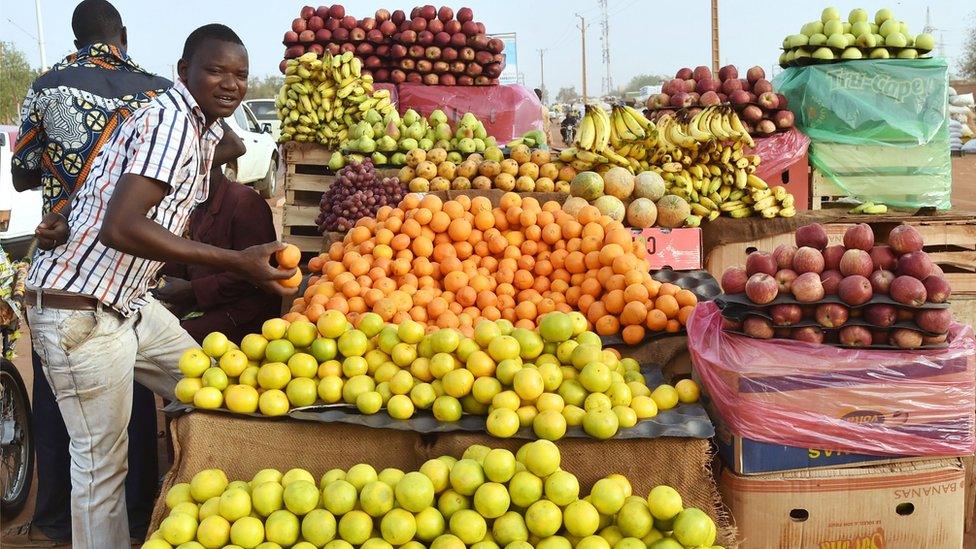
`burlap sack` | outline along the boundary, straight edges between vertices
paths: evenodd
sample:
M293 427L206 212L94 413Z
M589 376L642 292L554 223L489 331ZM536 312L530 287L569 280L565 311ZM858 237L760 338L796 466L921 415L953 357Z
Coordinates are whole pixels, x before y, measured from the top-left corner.
M469 445L478 444L515 450L528 441L494 438L486 434L460 433L421 436L415 432L372 428L348 424L269 420L193 411L174 419L171 426L174 450L174 464L165 476L148 531L153 533L166 515L165 494L176 483L189 481L195 473L208 468L220 468L233 480L249 480L260 469L275 468L283 471L295 467L307 469L317 478L332 468L348 468L357 463L369 463L377 469L396 467L405 471L418 470L425 460L445 455L460 456ZM636 495L646 495L654 485L667 484L679 491L686 505L701 508L715 520L719 530L716 543L730 549L735 546L735 532L730 516L724 509L710 470L712 454L708 440L687 438L589 440L565 439L558 442L562 457L562 467L577 476L585 491L601 478L614 472L630 479Z
M331 468L348 468L358 463L369 463L379 470L392 466L407 471L418 469L425 460L420 435L409 431L378 429L344 423L319 423L236 417L229 414L194 412L174 418L171 425L174 454L173 466L166 474L153 511L149 532L155 531L166 514L165 493L176 483L189 481L195 473L207 468L221 468L231 480L249 480L262 468L275 468L283 471L293 468L304 468L318 478Z
M577 476L583 491L588 491L596 481L610 474L618 473L630 480L635 495L646 496L654 486L664 484L674 487L682 496L685 506L699 507L715 520L718 530L716 543L730 549L736 545L735 530L729 514L723 504L711 471L712 451L708 440L688 438L659 438L655 439L613 439L602 441L591 439L563 439L557 442L561 455L561 467ZM460 457L470 445L479 444L496 448L506 448L514 452L527 441L494 438L486 434L455 433L447 435L438 435L432 445L427 446L427 458L435 458L445 454Z

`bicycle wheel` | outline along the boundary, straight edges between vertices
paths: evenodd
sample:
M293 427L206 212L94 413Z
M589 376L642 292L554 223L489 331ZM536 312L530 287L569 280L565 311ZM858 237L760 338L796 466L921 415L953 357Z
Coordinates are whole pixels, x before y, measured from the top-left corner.
M19 513L28 498L32 481L34 460L31 414L28 392L21 376L12 363L3 358L0 371L0 438L0 510L6 517L11 517Z

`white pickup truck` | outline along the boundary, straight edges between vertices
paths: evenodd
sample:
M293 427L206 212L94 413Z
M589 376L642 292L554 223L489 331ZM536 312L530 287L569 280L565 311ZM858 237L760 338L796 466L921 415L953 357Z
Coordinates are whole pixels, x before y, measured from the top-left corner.
M0 244L13 260L24 257L33 238L35 229L40 222L43 198L41 189L19 193L14 189L11 172L11 163L18 130L16 126L0 126Z

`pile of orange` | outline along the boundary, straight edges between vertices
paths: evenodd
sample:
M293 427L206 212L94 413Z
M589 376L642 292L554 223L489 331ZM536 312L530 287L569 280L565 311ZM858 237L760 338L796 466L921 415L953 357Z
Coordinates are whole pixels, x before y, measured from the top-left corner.
M556 201L541 204L533 198L507 192L495 209L487 198L461 196L447 202L434 195L408 195L397 208L382 207L373 218L361 218L345 238L308 263L314 275L302 297L296 299L285 319L306 318L314 323L325 310L338 310L353 317L371 310L394 324L408 317L432 327L457 328L469 335L478 319L507 319L517 327L534 328L542 315L552 311L582 311L598 335L620 334L627 343L641 342L647 331L678 331L685 323L697 301L693 292L651 279L644 246L623 225L602 214L593 206L586 206L575 216L563 211Z

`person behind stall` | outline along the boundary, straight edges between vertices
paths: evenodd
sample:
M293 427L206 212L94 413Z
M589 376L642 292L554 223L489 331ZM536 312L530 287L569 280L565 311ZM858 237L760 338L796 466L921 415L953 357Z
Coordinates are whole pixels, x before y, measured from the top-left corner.
M263 322L280 314L281 300L279 295L266 292L229 270L207 266L170 263L163 268L164 276L154 293L158 299L167 303L177 316L182 317L181 326L199 343L211 332L219 331L233 341L239 341L249 333L260 333ZM220 248L242 250L254 245L275 241L276 232L270 207L253 189L225 177L218 165L211 169L209 197L191 214L187 236L192 240ZM240 155L245 152L241 144Z
M233 114L246 95L249 70L248 53L237 33L222 24L209 24L194 30L187 38L177 67L179 78L175 85L124 120L93 162L92 174L73 195L67 223L71 229L66 243L36 255L29 274L25 299L32 343L41 355L43 371L53 389L70 437L71 471L72 545L75 549L111 549L128 547L130 542L123 483L126 476L127 433L134 377L163 398L174 399L180 357L197 343L179 324L179 320L149 293L165 262L201 264L232 271L271 292L284 296L295 293L277 282L295 275L295 269L278 269L269 263L273 254L285 246L278 242L253 246L240 251L219 248L182 238L193 210L209 196L209 173L225 129L218 121Z
M20 131L11 164L13 184L18 192L42 187L43 203L42 221L36 231L38 247L49 250L67 239L66 214L71 195L89 178L94 160L116 127L135 110L170 87L172 83L141 68L127 55L127 31L117 10L107 0L84 0L75 7L71 21L76 50L34 81L23 103ZM49 547L70 542L71 520L69 438L53 392L43 372L37 350L33 349L32 421L37 472L37 493L31 521L6 529L2 535L3 547ZM158 479L156 406L152 391L135 382L129 431L129 475L126 481L130 535L142 540L148 526Z

